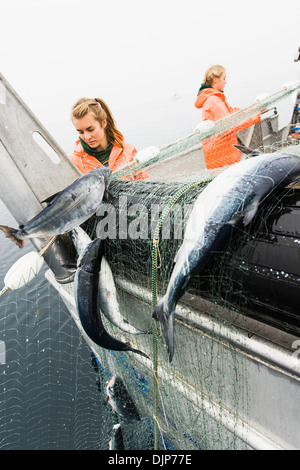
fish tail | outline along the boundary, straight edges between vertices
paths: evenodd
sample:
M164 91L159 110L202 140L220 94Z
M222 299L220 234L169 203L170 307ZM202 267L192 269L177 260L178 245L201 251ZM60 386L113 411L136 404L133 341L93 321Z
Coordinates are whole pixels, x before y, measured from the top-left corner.
M0 225L0 229L4 232L5 236L10 239L20 247L18 248L23 248L25 244L25 240L20 239L18 235L17 236L18 230L14 229L14 228L2 225Z
M173 358L174 352L174 317L175 313L174 311L170 312L168 309L164 310L164 301L162 300L155 308L153 311L152 316L154 318L162 324L163 328L163 334L167 345L169 358L169 362L171 362Z

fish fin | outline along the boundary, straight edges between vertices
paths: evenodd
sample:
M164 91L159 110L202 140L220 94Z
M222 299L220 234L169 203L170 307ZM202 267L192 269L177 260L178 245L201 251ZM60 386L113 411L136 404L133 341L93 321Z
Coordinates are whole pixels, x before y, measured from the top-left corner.
M167 328L164 333L168 348L169 362L171 363L173 358L174 352L174 317L175 311L171 312L168 318L168 323Z
M50 196L42 201L40 202L42 203L46 203L48 204L52 202L61 192L61 191L58 192Z
M183 290L185 290L187 287L191 278L190 274L189 276L188 274L185 278L184 283L181 288Z
M125 351L133 352L140 355L141 356L146 357L147 359L151 359L150 358L147 354L142 351L138 350L140 349L135 349L131 347L129 343L124 343L125 345L125 349L122 350Z
M61 266L65 268L68 272L72 273L76 272L77 268L77 265L72 263L68 264L62 264Z
M254 200L249 204L244 212L243 223L244 226L247 226L253 219L257 212L259 205L259 200L258 198L254 198Z
M231 225L235 225L242 220L243 225L246 226L250 224L256 214L259 204L259 200L258 198L254 198L253 200L247 207L244 211L237 211L234 215L230 222Z
M243 145L235 145L234 143L233 147L234 147L246 155L252 156L257 156L261 154L261 152L254 150Z
M233 215L232 219L229 222L230 225L234 225L233 226L238 224L244 217L244 211L238 211Z
M58 195L62 193L63 189L62 191L59 191L51 195L45 199L39 202L43 203L47 203L48 204L54 201ZM74 183L79 179L81 178L77 178L73 183Z
M15 229L7 226L1 225L0 224L0 229L4 232L5 236L10 239L20 247L18 248L23 248L25 244L25 240L20 240L16 234L17 234L18 230Z
M164 304L163 299L155 308L152 313L152 317L162 323L163 329L163 334L167 345L169 358L169 362L171 362L174 354L174 316L175 312L173 310L171 313L164 311Z

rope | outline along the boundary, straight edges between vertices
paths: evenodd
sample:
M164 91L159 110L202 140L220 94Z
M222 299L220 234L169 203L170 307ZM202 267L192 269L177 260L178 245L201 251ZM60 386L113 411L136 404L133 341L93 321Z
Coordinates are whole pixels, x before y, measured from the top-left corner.
M41 256L45 255L44 254L51 246L55 241L57 237L57 235L56 235L54 236L53 236L45 246L38 254Z
M0 297L7 291L9 290L9 287L4 287L0 292Z
M157 274L158 266L157 262L159 253L159 240L162 224L172 207L179 198L189 190L201 184L210 182L213 178L212 177L204 179L189 184L180 189L171 199L159 218L152 241L152 311L157 304ZM158 389L159 385L157 372L158 366L158 338L159 334L157 328L157 323L153 318L153 363L154 385L154 450L158 450Z

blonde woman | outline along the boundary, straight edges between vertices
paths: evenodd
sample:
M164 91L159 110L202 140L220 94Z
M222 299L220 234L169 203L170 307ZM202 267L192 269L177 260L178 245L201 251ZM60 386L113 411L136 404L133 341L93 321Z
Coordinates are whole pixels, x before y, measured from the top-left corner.
M224 94L224 88L226 84L226 71L224 67L220 65L214 65L206 71L203 82L199 90L195 103L195 107L202 110L202 117L203 121L207 120L216 121L236 112L241 108L232 108L227 101ZM232 146L238 143L236 133L259 122L260 120L260 114L257 114L227 131L223 134L211 138L203 142L203 151L206 163L207 169L215 168L236 163L240 160L240 152Z
M87 98L81 98L73 105L71 117L72 122L80 138L76 141L74 150L70 157L73 162L79 169L82 173L86 173L97 167L103 166L108 166L112 172L132 161L137 151L134 146L124 141L123 135L117 128L112 114L108 106L102 99L98 98L93 99ZM127 178L132 179L142 179L147 178L146 172L141 172Z

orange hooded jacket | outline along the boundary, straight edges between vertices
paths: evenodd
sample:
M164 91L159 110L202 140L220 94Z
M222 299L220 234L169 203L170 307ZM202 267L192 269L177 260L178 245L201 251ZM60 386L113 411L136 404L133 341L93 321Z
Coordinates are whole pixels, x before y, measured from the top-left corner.
M232 164L240 161L240 152L232 146L239 144L235 133L253 125L260 121L260 114L258 114L240 123L220 135L210 138L203 142L202 146L207 169L210 169ZM214 122L238 111L241 108L234 108L229 105L223 93L213 88L205 88L199 92L195 102L195 107L202 110L202 117L203 121L208 120L214 121Z
M109 158L108 165L112 172L122 167L133 160L134 156L137 152L134 146L126 142L123 142L124 150L117 144L114 145L111 151ZM79 139L78 141L77 139L74 150L70 157L73 162L82 173L84 174L98 167L104 166L94 157L88 154L84 151ZM131 180L144 179L148 178L148 174L144 171L142 171L137 174L129 175L120 179L129 179Z

